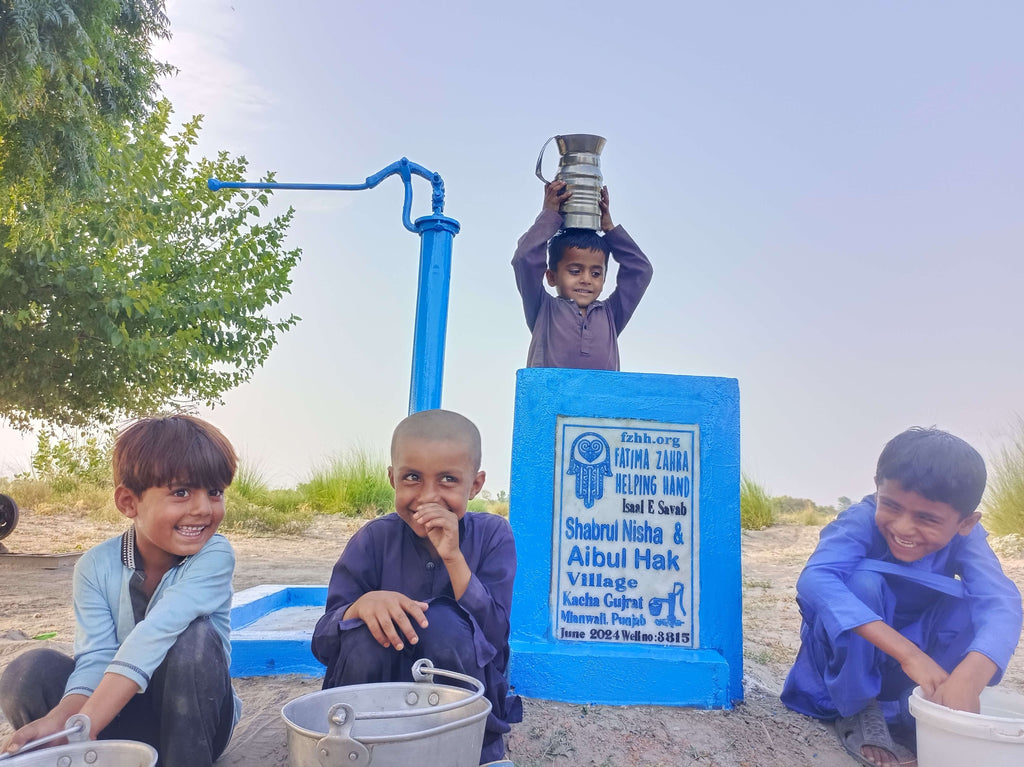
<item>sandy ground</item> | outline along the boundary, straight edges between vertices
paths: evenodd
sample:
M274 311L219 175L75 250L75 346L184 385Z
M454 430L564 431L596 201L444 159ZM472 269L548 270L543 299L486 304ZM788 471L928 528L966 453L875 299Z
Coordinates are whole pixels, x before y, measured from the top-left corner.
M745 700L730 711L647 706L591 706L525 699L525 720L514 727L509 743L510 756L519 767L605 767L689 765L728 767L845 767L855 764L840 747L830 727L784 709L777 697L785 674L794 657L798 640L799 618L794 599L796 577L817 539L817 527L777 527L743 534L743 556ZM21 651L45 644L70 653L74 617L70 605L71 567L65 562L0 556L0 671ZM235 583L236 591L260 584L326 584L338 553L360 522L336 518L318 518L302 536L255 537L229 534L238 556ZM244 703L244 714L226 754L217 764L274 767L287 764L286 730L280 718L280 707L293 698L319 690L320 680L295 676L236 678L235 686ZM80 551L121 531L121 525L99 525L76 516L40 516L24 510L17 528L4 542L11 552L45 554ZM1017 653L1003 684L1024 693L1024 653ZM1003 558L1004 568L1024 591L1024 555ZM0 742L11 732L10 726L0 715ZM56 631L51 640L31 640L33 636ZM520 567L529 566L521 555Z

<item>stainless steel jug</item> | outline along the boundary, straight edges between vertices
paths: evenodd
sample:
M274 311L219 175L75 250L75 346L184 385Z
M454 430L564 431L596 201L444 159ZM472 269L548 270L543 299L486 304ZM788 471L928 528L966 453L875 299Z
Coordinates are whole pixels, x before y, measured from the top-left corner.
M550 183L542 175L542 163L546 147L550 141L555 140L561 156L558 171L554 179L564 181L572 195L560 208L564 218L564 228L580 228L600 230L601 214L599 204L603 178L600 168L600 154L606 142L605 138L591 134L569 134L553 136L544 143L537 161L536 176L546 184Z

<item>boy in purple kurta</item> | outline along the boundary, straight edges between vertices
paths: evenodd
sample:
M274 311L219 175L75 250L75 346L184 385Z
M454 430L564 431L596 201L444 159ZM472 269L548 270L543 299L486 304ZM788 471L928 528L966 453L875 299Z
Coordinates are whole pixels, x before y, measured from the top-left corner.
M619 370L620 365L617 339L633 314L652 278L653 270L648 259L622 227L613 225L609 210L607 186L601 190L600 202L602 235L587 229L561 229L563 221L559 206L572 195L562 180L546 184L542 211L531 228L520 239L512 263L528 326L532 334L527 367L578 368L608 370ZM606 277L609 254L619 265L615 289L605 301L599 300ZM545 280L558 293L554 297L544 289Z
M914 428L892 438L879 456L875 479L877 492L847 509L822 530L819 543L797 582L797 599L803 619L800 651L782 689L782 702L791 709L820 719L835 720L838 734L848 753L864 765L913 764L913 737L899 738L914 725L905 705L912 688L919 684L926 698L954 709L978 713L982 689L999 681L1020 637L1022 618L1021 596L989 546L977 510L986 482L985 463L977 451L961 439L940 430Z
M511 723L522 720L519 698L509 696L505 674L509 657L510 610L517 557L509 521L495 514L466 512L467 502L482 489L486 473L480 470L480 434L470 420L450 411L434 410L417 412L402 421L394 431L388 477L395 490L396 512L368 523L350 539L334 569L329 586L325 615L317 622L312 641L312 653L327 666L323 689L352 684L412 681L411 668L415 660L428 657L435 667L467 674L482 681L492 708L488 717L480 760L481 764L503 759L505 752L504 736Z

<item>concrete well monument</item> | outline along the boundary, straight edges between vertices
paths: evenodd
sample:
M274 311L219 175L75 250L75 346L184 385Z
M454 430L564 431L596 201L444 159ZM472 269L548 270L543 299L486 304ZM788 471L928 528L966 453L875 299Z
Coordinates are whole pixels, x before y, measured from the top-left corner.
M519 562L513 603L510 680L517 693L525 696L579 703L676 705L727 709L742 698L742 642L739 500L739 393L736 379L560 369L518 370L512 460L510 520L516 537Z

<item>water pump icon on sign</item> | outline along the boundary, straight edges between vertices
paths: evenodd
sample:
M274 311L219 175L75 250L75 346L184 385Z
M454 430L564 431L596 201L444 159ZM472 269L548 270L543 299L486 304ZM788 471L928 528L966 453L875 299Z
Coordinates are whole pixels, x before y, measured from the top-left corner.
M664 598L650 598L649 603L649 613L656 618L654 622L658 626L674 627L681 626L684 622L676 618L676 603L678 602L679 609L682 615L686 615L683 601L684 589L684 584L676 582L672 591ZM669 609L665 618L658 618L662 611L663 606L667 604Z

